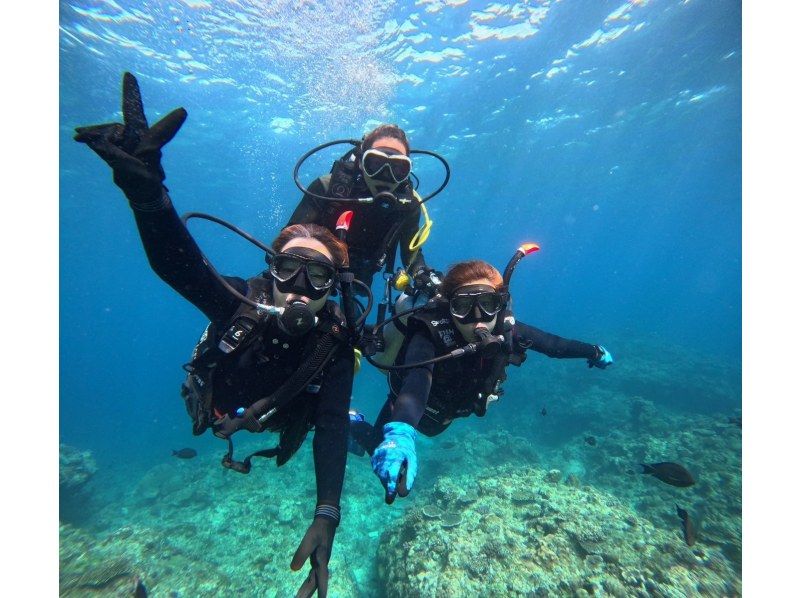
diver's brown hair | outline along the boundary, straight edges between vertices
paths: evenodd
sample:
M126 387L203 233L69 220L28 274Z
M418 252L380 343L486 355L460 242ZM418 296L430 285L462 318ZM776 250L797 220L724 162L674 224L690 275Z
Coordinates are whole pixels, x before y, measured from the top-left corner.
M405 146L406 156L410 151L410 146L404 131L395 124L382 124L365 135L362 144L362 150L365 151L371 148L376 140L385 137L397 139Z
M285 245L294 238L308 238L317 240L325 246L333 257L334 264L338 267L345 267L349 266L347 245L336 237L325 227L311 223L289 225L282 230L272 243L272 249L279 253Z
M459 262L451 267L444 278L442 288L442 292L445 297L451 297L455 290L464 285L480 279L488 279L497 291L501 286L503 281L500 272L490 264L482 260L468 260L470 261Z

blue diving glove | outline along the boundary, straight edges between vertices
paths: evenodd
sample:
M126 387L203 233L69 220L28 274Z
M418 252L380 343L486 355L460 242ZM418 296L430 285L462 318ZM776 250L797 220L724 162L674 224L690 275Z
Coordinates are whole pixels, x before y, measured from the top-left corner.
M604 369L613 364L613 356L603 347L597 344L597 355L593 358L587 359L588 366L589 368L594 367Z
M378 476L386 490L386 503L391 504L394 500L396 495L405 496L411 489L417 473L417 459L415 449L416 430L409 424L402 422L391 422L384 425L383 430L384 439L374 452L371 461L374 473Z

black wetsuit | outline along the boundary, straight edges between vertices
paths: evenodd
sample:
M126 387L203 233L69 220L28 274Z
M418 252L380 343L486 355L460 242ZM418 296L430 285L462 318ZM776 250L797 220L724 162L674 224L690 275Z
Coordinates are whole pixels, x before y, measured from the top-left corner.
M146 211L134 209L138 229L151 266L158 276L204 313L216 328L225 330L240 304L212 274L198 247L169 201L165 198L165 205ZM270 429L292 424L286 418L304 417L315 430L313 446L317 485L318 504L339 504L345 471L348 427L348 413L354 369L354 359L352 350L342 350L323 369L320 389L315 395L305 391L292 401L290 414L277 415ZM273 319L266 326L258 340L247 348L237 359L218 365L214 377L213 401L216 412L232 415L238 407L245 407L276 390L298 366L312 333L302 337L291 337L283 333ZM247 291L247 282L240 278L225 277L227 281L244 295Z
M347 210L353 210L354 214L347 238L351 270L356 278L369 286L375 273L383 267L378 260L385 254L384 261L393 260L399 244L402 263L411 274L426 265L421 250L411 251L408 246L419 228L420 210L418 202L412 201L402 206L384 207L376 203L344 203L331 200L320 200L305 194L289 220L288 224L313 223L324 226L335 234L336 223L341 213ZM326 196L331 175L326 175L313 181L307 190L318 195ZM370 192L359 175L350 194L351 198L370 197ZM411 187L407 184L396 192L397 196L411 198Z
M389 396L373 426L363 422L351 425L351 434L371 454L382 440L382 426L391 421L406 422L428 437L437 435L448 427L454 418L467 416L473 413L474 392L490 374L491 363L477 353L391 374ZM598 346L579 341L565 339L517 321L511 332L513 352L521 354L530 349L554 358L597 358ZM408 324L409 331L397 359L397 364L409 364L423 362L445 353L441 348L441 342L435 341L428 327L418 325L412 316ZM440 322L450 317L446 315ZM462 345L467 343L461 339Z

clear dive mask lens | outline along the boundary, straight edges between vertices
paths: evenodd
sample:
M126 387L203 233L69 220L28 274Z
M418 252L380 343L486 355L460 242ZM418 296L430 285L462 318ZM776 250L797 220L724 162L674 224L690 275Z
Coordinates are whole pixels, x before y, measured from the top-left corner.
M391 180L395 183L400 183L406 180L409 176L411 171L412 165L411 159L406 155L399 153L390 153L385 151L372 148L365 151L361 159L364 172L368 177L386 180Z
M473 311L476 304L485 316L490 319L502 310L502 299L499 293L495 292L478 292L480 293L458 294L454 295L450 300L450 312L455 318L463 319L470 315Z
M280 282L286 282L295 277L300 270L304 268L307 280L315 290L326 290L334 285L336 270L332 265L293 254L279 253L271 258L270 270L273 276Z

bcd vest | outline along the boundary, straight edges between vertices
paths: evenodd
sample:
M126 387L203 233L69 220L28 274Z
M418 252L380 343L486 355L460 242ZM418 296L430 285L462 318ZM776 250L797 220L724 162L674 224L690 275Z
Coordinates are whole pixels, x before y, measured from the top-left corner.
M431 420L428 427L440 431L456 418L469 416L474 413L481 417L485 415L488 404L499 398L503 391L501 385L506 378L505 370L509 362L518 366L524 356L513 353L509 320L511 314L509 310L500 311L493 335L503 334L505 339L499 352L490 359L477 354L449 359L435 364L432 378L432 382L423 419ZM407 325L409 330L396 360L397 365L404 363L406 350L415 331L425 329L434 346L436 356L444 355L463 345L464 341L454 324L446 304L430 309L426 309L410 316ZM395 370L390 373L390 392L394 398L399 394L405 372ZM426 423L421 420L419 428L424 432Z
M284 372L278 368L273 373L283 381L268 397L254 396L248 398L247 405L263 404L265 414L275 404L276 413L262 429L281 431L279 464L285 462L299 447L311 426L310 418L313 413L313 397L320 389L325 366L341 348L348 344L345 322L336 303L330 300L317 315L319 319L317 326L302 339L302 354L297 367L287 367ZM277 322L243 302L226 325L218 328L213 323L209 324L193 352L191 362L183 367L189 373L181 388L187 411L193 422L193 433L198 436L210 427L215 427L215 434L222 437L217 428L223 414L216 410L219 399L215 401L215 382L220 370L255 367L265 332ZM271 280L261 275L247 280L247 297L259 303L271 303Z

